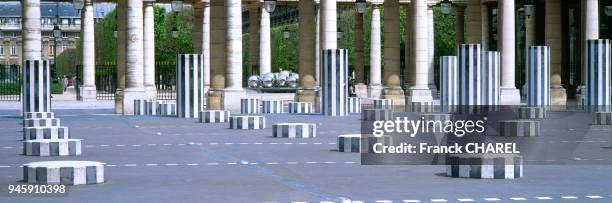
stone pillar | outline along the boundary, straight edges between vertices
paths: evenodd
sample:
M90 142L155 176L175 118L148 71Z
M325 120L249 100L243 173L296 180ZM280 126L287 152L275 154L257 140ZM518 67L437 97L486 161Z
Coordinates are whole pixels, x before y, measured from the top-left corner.
M82 66L83 70L82 81L82 85L79 87L81 100L84 101L89 101L96 100L95 72L95 50L94 35L95 37L94 28L94 18L93 1L87 0L81 12L82 23L81 25L82 47Z
M226 52L225 41L225 17L224 0L211 0L210 5L210 50L216 50L210 52L210 88L207 101L207 110L223 110L223 90L225 87L225 56Z
M297 96L296 100L300 102L310 102L316 107L316 86L317 88L316 79L319 76L315 76L316 72L317 64L314 64L318 50L316 47L317 43L315 39L317 34L316 30L315 13L315 0L303 0L298 2L299 16L298 33L299 43L298 41L299 67L299 89L296 95Z
M321 22L320 21L320 4L319 4L315 2L316 18L316 22L315 27L316 25L315 40L315 83L318 88L319 84L320 70L320 59L321 43L320 38L321 36L320 27Z
M414 71L415 73L413 60L414 58L413 53L414 53L412 44L414 43L413 30L412 32L413 26L413 20L411 11L413 6L407 4L405 7L405 12L407 17L405 21L406 25L405 26L405 40L406 44L405 49L405 67L404 80L405 84L404 85L405 89L410 88L414 83Z
M529 16L525 16L525 47L529 48L530 46L534 46L535 44L535 38L536 36L535 31L536 21L536 17L535 13Z
M264 74L260 70L260 47L261 49L260 42L260 20L259 22L260 14L260 9L259 3L255 2L251 2L249 5L249 51L248 58L249 56L248 76L258 74L256 75Z
M388 99L393 99L396 105L403 105L405 98L400 82L400 31L400 10L399 0L384 0L384 24L385 22L384 31L384 60L383 81L383 98ZM427 23L427 13L425 13L424 23ZM429 29L424 25L425 33Z
M155 83L155 43L154 16L154 1L145 1L144 6L144 35L143 39L144 43L144 83L146 98L149 99L156 99L157 95Z
M321 23L320 21L321 45L321 50L328 49L337 49L337 9L336 0L320 0L320 17Z
M500 92L501 105L516 105L520 104L520 92L515 85L515 70L516 66L515 61L516 50L515 49L516 45L515 28L515 7L514 0L501 0L499 6L501 19L499 36L501 36L499 41L501 53L502 54L501 61L502 71Z
M355 74L355 92L358 97L365 98L367 97L367 86L365 85L364 74L364 41L363 18L363 14L355 12L355 36L354 40L355 46L355 53L352 53L355 55L354 60L355 64L354 68Z
M40 0L22 0L22 38L23 42L22 47L22 62L29 60L42 60L42 49L41 45L42 41L41 32L41 23Z
M123 115L134 115L134 100L139 99L145 99L143 72L143 61L144 56L143 51L144 46L143 39L143 0L126 0L126 37L127 37L125 45L126 49L126 69L125 76L126 80L125 84L125 88L123 92Z
M126 40L126 1L118 1L116 9L117 11L117 20L116 25L118 30L117 41L117 54L116 58L117 72L117 87L115 95L115 113L119 114L123 114L123 90L125 89L126 57L126 46L125 48Z
M272 72L271 46L271 42L270 19L270 15L265 9L261 9L260 21L259 50L259 72L260 74Z
M203 87L202 89L204 97L202 102L202 106L206 104L206 96L210 87L210 2L196 1L194 4L194 43L195 53L203 55L202 72L202 83Z
M481 3L481 25L482 23L481 30L481 49L484 51L488 51L490 50L490 46L489 42L491 33L490 32L490 22L488 4L483 3L482 5Z
M481 4L481 0L467 0L467 6L465 12L467 24L467 30L465 42L467 44L480 44L482 39L482 33Z
M412 44L414 52L413 57L413 61L415 69L415 80L413 85L408 89L409 93L406 99L406 103L422 103L430 102L433 100L431 91L428 88L429 64L427 40L428 40L427 6L428 6L426 1L414 1L412 4L412 11L411 15L414 20L412 30L414 38L414 42Z
M586 90L585 81L586 83L588 73L585 66L587 49L586 49L586 41L588 40L599 39L599 12L589 12L592 11L599 11L598 0L586 0L582 2L583 10L582 8L583 16L583 42L585 45L583 45L584 48L581 56L581 69L582 75L581 84L579 87L579 91L582 95L578 98L581 99L584 94Z
M225 30L226 54L225 58L226 64L226 81L223 98L223 105L225 110L231 111L240 109L240 102L237 98L245 97L245 93L242 86L242 29L242 19L241 0L225 0L225 21L226 25Z
M434 19L433 6L428 6L427 14L428 30L428 57L429 61L428 76L428 87L431 91L434 98L437 97L437 87L436 87L434 78L435 72L435 38Z
M464 35L465 29L465 25L464 21L465 17L465 7L460 5L458 5L454 7L455 13L455 32L456 30L455 39L456 45L457 45L465 43Z
M546 0L545 15L545 44L550 47L551 63L551 89L552 105L554 106L566 104L567 98L565 89L561 86L562 56L562 38L561 15L561 0Z
M369 76L368 95L370 98L374 98L378 99L381 95L382 86L381 77L381 67L382 63L381 58L382 54L381 49L381 35L380 12L380 5L374 4L372 6L370 42L370 69Z

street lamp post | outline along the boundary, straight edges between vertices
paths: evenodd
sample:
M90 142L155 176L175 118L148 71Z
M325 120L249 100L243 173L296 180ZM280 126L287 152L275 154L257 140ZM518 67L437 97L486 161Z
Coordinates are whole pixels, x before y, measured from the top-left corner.
M356 0L355 7L357 12L360 13L364 13L366 9L366 1L364 0Z
M50 72L55 73L57 66L56 68L57 54L57 40L61 35L61 30L58 25L59 24L55 23L54 26L53 32L52 32L54 40L54 46L53 51L54 55L53 62L53 70ZM54 73L53 75L55 75Z
M452 9L452 2L449 0L443 0L440 2L441 12L445 15L447 15L451 13Z

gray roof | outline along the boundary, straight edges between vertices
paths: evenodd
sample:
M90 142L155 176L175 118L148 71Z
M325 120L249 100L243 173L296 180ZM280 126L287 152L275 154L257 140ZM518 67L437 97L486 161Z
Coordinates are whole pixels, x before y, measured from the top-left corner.
M55 17L57 14L61 17L80 17L76 10L71 3L63 2L58 4L49 2L41 2L41 17ZM21 4L18 2L2 2L0 5L0 17L21 17ZM94 16L97 18L101 18L110 12L115 8L115 3L95 3L94 6Z

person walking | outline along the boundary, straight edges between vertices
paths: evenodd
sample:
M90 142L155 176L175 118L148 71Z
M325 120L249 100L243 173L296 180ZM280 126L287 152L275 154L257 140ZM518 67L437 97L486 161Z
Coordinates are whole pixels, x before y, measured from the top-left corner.
M67 90L68 84L68 79L66 75L63 75L62 82L63 91L65 92Z

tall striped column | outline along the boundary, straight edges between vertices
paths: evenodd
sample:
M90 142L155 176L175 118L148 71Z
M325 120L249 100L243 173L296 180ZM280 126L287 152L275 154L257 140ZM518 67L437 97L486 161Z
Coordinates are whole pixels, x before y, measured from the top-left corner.
M203 77L202 73L203 65L203 54L179 54L177 57L177 85L176 89L177 99L177 114L179 118L197 118L200 111L201 111L203 98Z
M592 40L587 40L586 61L587 74L586 79L586 87L587 95L584 102L590 110L599 111L609 111L611 103L611 91L610 87L611 83L610 68L610 55L611 47L610 40L606 39L596 39Z
M482 100L481 97L482 93L481 82L482 77L481 64L481 49L480 44L463 44L458 46L458 67L459 89L459 105L480 105Z
M23 98L23 112L51 112L51 101L50 97L51 93L50 84L50 63L46 60L25 60L23 64L22 78Z
M348 50L344 49L327 49L321 51L321 73L320 80L322 92L321 93L322 97L321 110L321 114L329 116L346 116L348 108L347 103L348 92L347 85L348 59Z
M453 107L459 104L458 71L457 56L440 56L440 70L441 76L440 81L441 85L440 90L440 103L442 110L446 112L454 109Z
M527 105L532 106L551 106L550 83L550 47L546 46L530 46L527 50Z
M482 89L481 94L482 92L482 105L500 105L500 53L496 51L486 51L482 53L482 61L481 66L482 76L481 85Z

